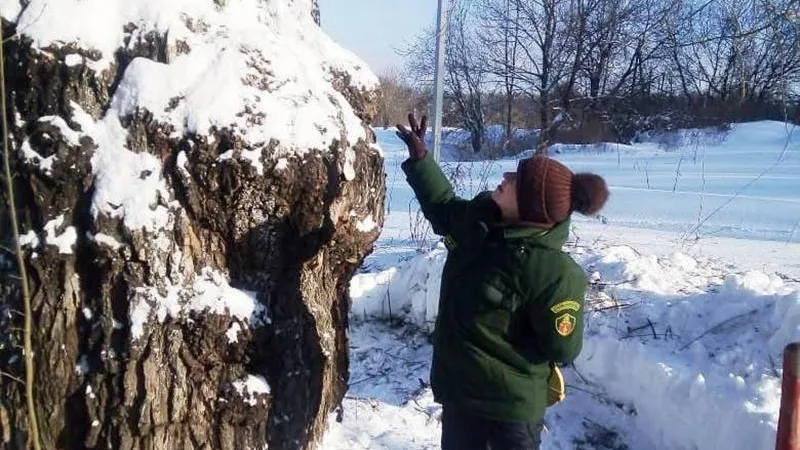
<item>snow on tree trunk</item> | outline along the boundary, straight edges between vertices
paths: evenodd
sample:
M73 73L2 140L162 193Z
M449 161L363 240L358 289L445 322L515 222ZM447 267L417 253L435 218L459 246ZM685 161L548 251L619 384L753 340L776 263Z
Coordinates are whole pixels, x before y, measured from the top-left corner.
M325 427L327 417L344 396L348 375L347 333L349 280L379 234L383 219L384 180L382 155L365 123L375 116L377 80L356 57L338 47L313 23L311 0L218 0L194 1L106 0L99 12L96 2L36 0L2 4L4 36L20 33L5 44L13 171L33 298L36 375L35 395L44 448L186 449L313 448ZM0 280L0 371L21 374L19 299L10 278ZM26 415L23 386L6 378L0 382L0 448L25 449Z
M318 4L318 0L312 0L312 16L316 24L319 25L321 24L320 12Z

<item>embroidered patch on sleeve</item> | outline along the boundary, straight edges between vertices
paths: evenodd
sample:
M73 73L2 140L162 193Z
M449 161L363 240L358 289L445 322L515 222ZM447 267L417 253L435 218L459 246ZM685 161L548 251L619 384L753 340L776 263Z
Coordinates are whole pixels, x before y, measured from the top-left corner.
M581 307L580 303L576 301L572 300L565 300L551 307L551 311L555 314L565 311L572 311L577 312Z
M555 319L555 327L558 334L565 337L571 335L574 330L576 323L576 317L568 313L566 313L559 316Z

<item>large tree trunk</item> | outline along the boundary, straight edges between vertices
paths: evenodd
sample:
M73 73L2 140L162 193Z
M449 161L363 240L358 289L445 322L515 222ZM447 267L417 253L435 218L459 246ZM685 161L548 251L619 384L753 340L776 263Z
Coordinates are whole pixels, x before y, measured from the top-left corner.
M144 94L135 95L135 66L157 70L198 49L227 39L232 27L186 13L181 18L198 40L178 40L158 26L148 29L144 19L119 30L125 44L112 55L72 42L43 43L26 35L27 29L4 20L4 34L22 33L5 44L10 117L14 118L10 154L15 172L16 201L22 218L33 299L35 396L44 448L153 449L289 449L314 447L323 432L329 413L342 401L348 378L347 334L348 282L379 234L383 218L384 177L381 157L366 126L376 112L375 83L360 80L374 78L349 54L306 73L286 73L267 46L238 46L246 71L231 78L214 80L220 90L233 83L261 91L242 103L230 126L210 121L211 127L174 124L169 115L184 110L193 118L192 90L176 90L165 108L155 111ZM262 1L256 13L264 13L264 36L296 20L304 38L283 43L308 47L291 49L304 64L337 51L312 22L311 1ZM264 101L282 101L286 87L307 80L315 84L297 87L290 103L311 112L316 103L339 112L312 126L317 134L334 132L337 137L323 146L296 147L312 141L306 134L251 137L263 128L292 115L293 111L263 109ZM0 320L0 370L13 375L22 373L19 347L22 318L10 311L22 311L13 278L0 280L0 311L12 320ZM0 376L0 449L25 449L27 417L22 384ZM116 164L124 171L137 170L130 180L105 169ZM220 12L232 6L221 0L205 0ZM134 196L113 195L140 182ZM111 64L100 69L100 57L111 58ZM52 20L46 7L40 21ZM115 137L125 144L112 149ZM159 64L143 66L143 58Z

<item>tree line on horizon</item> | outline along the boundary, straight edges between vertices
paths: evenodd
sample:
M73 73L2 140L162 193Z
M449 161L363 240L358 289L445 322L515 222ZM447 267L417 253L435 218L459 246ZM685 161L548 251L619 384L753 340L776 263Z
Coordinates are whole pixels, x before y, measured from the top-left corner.
M443 124L469 130L472 149L477 152L487 147L486 130L488 125L502 125L505 137L498 152L513 152L515 128L540 129L535 146L545 149L553 143L632 142L640 132L703 127L725 127L731 123L756 120L780 120L800 124L800 0L453 0L448 15L444 79L445 95ZM432 26L402 50L404 67L380 74L383 96L374 126L391 126L404 121L407 110L428 111L433 86L435 31Z

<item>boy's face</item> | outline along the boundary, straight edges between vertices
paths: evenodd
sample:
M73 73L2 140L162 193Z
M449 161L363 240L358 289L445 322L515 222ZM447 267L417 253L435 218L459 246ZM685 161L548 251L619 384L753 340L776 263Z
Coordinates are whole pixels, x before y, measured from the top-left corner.
M517 172L505 172L502 177L502 181L492 193L492 198L495 202L500 207L504 221L513 221L518 220L519 216L517 200Z

